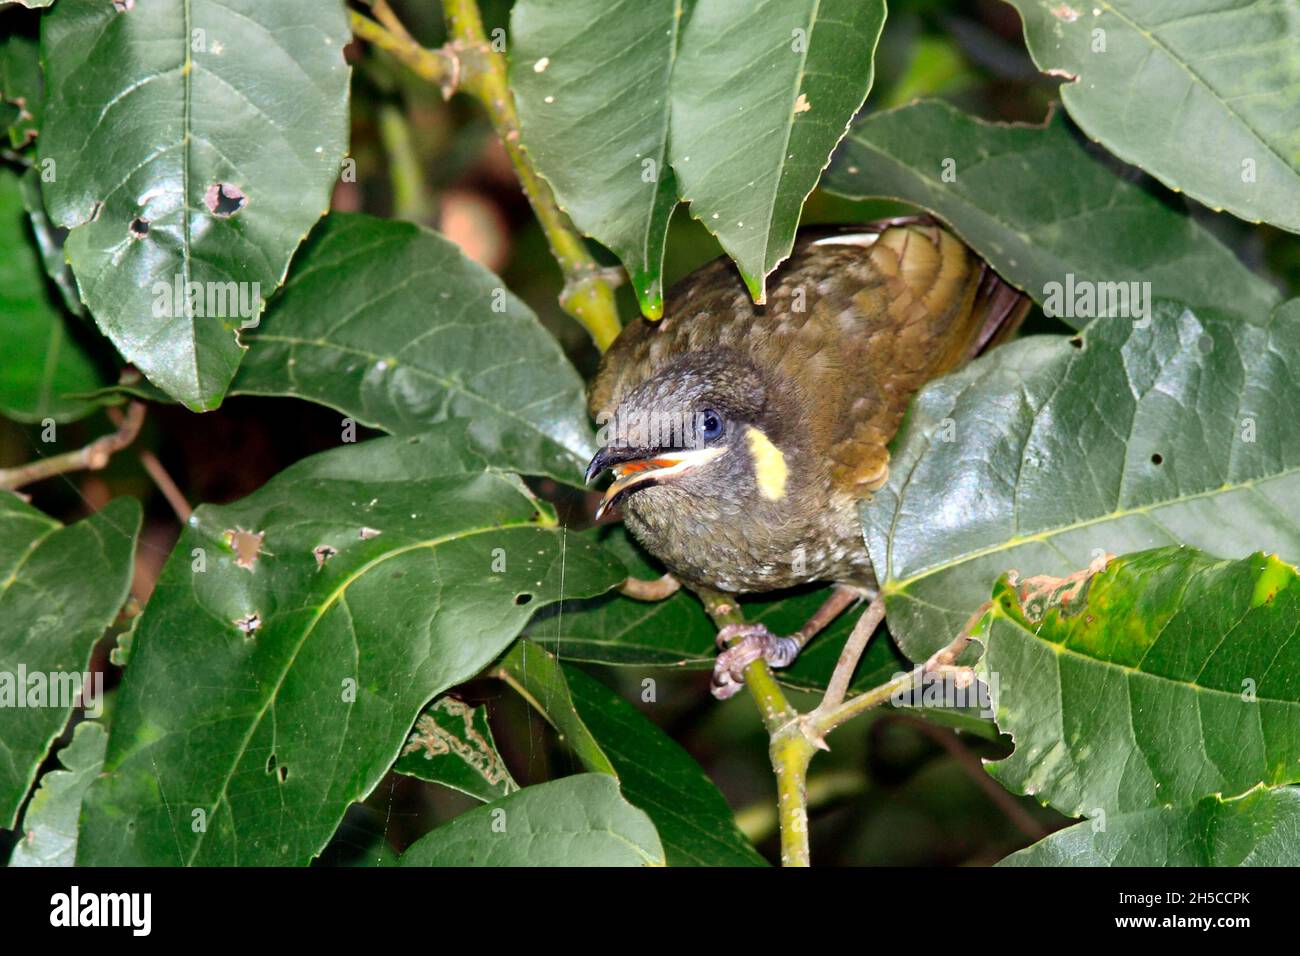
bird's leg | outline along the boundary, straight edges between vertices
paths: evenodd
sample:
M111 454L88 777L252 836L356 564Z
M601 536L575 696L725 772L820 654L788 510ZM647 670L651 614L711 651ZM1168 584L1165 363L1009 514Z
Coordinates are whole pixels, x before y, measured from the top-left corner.
M718 631L717 642L721 652L716 659L712 682L712 693L718 700L727 699L739 691L744 681L743 672L748 665L761 657L776 669L791 664L804 646L863 594L858 588L837 584L823 603L801 628L790 636L775 636L762 624L727 625Z
M660 578L653 580L640 579L629 576L619 587L619 592L636 600L651 602L662 601L676 593L681 587L680 581L670 573L666 573Z

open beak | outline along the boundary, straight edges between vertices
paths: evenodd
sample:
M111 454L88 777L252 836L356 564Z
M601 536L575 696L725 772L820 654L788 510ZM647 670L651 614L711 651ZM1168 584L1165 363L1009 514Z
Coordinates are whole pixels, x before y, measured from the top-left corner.
M613 472L615 479L606 490L595 514L597 520L636 490L653 486L711 460L721 454L723 449L718 447L665 451L608 446L599 451L592 459L586 471L586 481L590 482L607 468Z

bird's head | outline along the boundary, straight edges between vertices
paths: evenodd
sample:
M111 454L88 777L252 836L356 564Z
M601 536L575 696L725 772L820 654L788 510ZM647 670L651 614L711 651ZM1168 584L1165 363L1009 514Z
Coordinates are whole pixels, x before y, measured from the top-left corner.
M598 418L603 446L590 462L586 477L589 482L607 469L615 475L598 508L597 516L639 494L658 487L666 490L665 501L681 501L684 497L738 501L754 496L772 501L784 498L789 477L788 446L795 433L792 404L753 363L734 351L720 349L687 353L624 393L613 411Z

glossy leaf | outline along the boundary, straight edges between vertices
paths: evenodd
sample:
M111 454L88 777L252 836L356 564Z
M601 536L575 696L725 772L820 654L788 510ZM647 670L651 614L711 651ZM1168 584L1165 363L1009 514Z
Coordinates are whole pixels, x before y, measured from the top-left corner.
M485 802L499 798L519 789L495 746L485 708L470 706L452 696L443 696L433 703L419 716L399 759L393 768L396 772L452 788Z
M1228 801L1212 795L1189 807L1165 807L1109 816L1101 830L1094 821L1084 821L1059 831L1003 860L1000 866L1106 866L1151 867L1300 866L1300 844L1294 835L1300 826L1300 788L1261 789Z
M74 864L80 811L85 793L102 768L107 736L103 724L93 721L83 721L76 726L72 740L58 755L63 769L53 770L44 775L24 814L18 842L14 846L9 862L10 867L70 867Z
M979 625L979 640L986 646L976 671L991 681L997 725L1014 739L1014 753L987 769L1016 792L1030 793L1068 815L1113 814L1162 806L1190 806L1205 795L1237 796L1259 784L1276 785L1300 782L1300 595L1295 566L1261 554L1227 562L1188 548L1163 548L1113 559L1105 569L1077 572L1067 578L1008 576L994 590L992 606Z
M503 657L494 673L521 694L555 729L561 742L567 746L589 771L617 776L617 771L578 713L570 694L564 671L556 658L534 642L521 639L515 643Z
M765 278L791 251L802 206L872 86L874 52L886 15L882 0L697 0L684 30L673 74L669 152L682 198L691 203L691 214L715 234L736 263L756 301L764 301Z
M602 773L571 776L526 788L490 804L464 813L416 841L401 857L401 866L661 866L664 862L663 850L650 818L620 796L616 779Z
M649 814L659 832L670 865L764 865L763 860L739 830L727 802L693 759L658 727L598 681L571 665L561 665L549 651L531 640L520 639L499 665L498 674L519 691L551 724L588 771L616 776L626 799Z
M560 204L580 229L617 253L629 273L644 313L656 317L662 313L662 263L669 219L677 201L676 185L667 157L670 100L668 90L683 15L682 0L521 0L511 10L511 86L518 106L523 144L539 172L549 181Z
M1300 232L1300 138L1294 118L1300 114L1300 23L1294 3L1284 0L1233 0L1170 5L1162 0L1073 0L1010 0L1023 17L1026 42L1036 64L1045 72L1066 77L1060 89L1063 102L1081 128L1120 158L1146 169L1170 187L1250 221L1264 221Z
M989 124L939 102L929 101L867 116L853 126L823 182L828 191L855 198L888 197L919 205L940 217L1005 278L1044 304L1050 283L1066 284L1072 278L1096 283L1149 282L1149 298L1172 298L1197 308L1210 307L1247 316L1263 314L1280 300L1276 288L1254 274L1208 231L1130 179L1095 149L1082 143L1057 110L1043 126ZM1061 308L1055 312L1069 325L1082 328L1090 316Z
M436 695L474 676L512 641L534 610L563 596L597 594L621 580L622 567L587 539L566 534L515 476L489 470L471 447L463 423L450 422L418 437L378 439L320 454L293 465L242 502L198 508L165 567L138 626L115 710L105 771L88 796L78 857L80 863L304 864L324 847L349 805L368 794L396 760L422 707ZM195 762L195 749L214 756Z
M0 350L4 357L4 371L0 378L0 415L22 422L39 422L47 418L68 422L91 413L101 402L71 396L98 390L105 383L91 354L71 335L65 316L52 299L42 261L33 238L18 176L8 169L0 168Z
M954 637L1006 569L1061 575L1089 565L1099 553L1120 554L1168 544L1188 544L1225 557L1238 557L1257 549L1300 558L1300 420L1294 413L1294 398L1300 385L1300 300L1294 300L1260 324L1209 318L1160 302L1146 328L1124 319L1097 320L1076 338L1034 337L1001 347L960 372L930 384L916 398L895 446L888 483L861 509L871 558L883 581L891 632L913 660L923 660Z
M255 323L265 300L283 280L291 255L326 207L347 143L348 70L341 51L350 38L341 0L205 0L138 0L127 9L99 0L61 0L41 20L47 103L39 144L41 160L54 162L56 177L45 193L51 219L72 231L65 246L84 300L103 332L149 379L195 411L218 406L242 356L237 330ZM202 308L195 307L186 289L201 290Z
M470 435L488 457L509 456L511 469L578 482L594 450L581 381L552 336L496 276L466 258L452 242L416 225L360 215L332 214L323 221L296 259L289 279L259 328L245 337L253 345L234 384L235 393L297 396L333 407L363 424L400 434L414 434L450 416L470 419Z
M73 709L75 693L81 690L93 647L117 615L127 597L132 575L135 540L141 521L140 505L133 499L118 498L80 522L65 527L9 493L0 493L0 828L13 829L19 808L50 748L64 728ZM103 703L95 693L87 693L84 702L89 709Z
M569 601L539 613L527 629L528 634L564 659L641 668L672 667L711 671L716 653L716 629L697 598L684 590L665 600L646 603L612 593L588 600ZM795 690L824 691L846 639L861 611L860 607L848 610L808 645L791 666L774 672L779 682ZM742 601L747 620L766 624L774 634L791 634L805 623L830 593L828 586ZM878 686L912 667L882 626L863 654L850 687L850 695ZM968 708L929 706L912 712L933 722L989 738L999 736L991 720ZM621 526L610 529L600 542L619 557L632 575L649 580L663 571L652 567Z
M563 670L577 712L613 762L625 798L648 814L657 828L669 866L750 866L767 864L736 825L734 815L723 796L692 757L665 733L612 690L574 666L566 665Z

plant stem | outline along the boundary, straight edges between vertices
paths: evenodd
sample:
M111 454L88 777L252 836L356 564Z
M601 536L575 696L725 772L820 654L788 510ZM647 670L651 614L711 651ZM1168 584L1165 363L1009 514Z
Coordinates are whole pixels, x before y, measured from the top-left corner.
M521 146L518 114L508 85L505 56L487 40L476 0L445 0L443 5L450 42L438 52L420 46L403 30L391 29L352 10L351 17L354 34L389 52L419 76L440 86L445 98L458 90L473 96L484 106L511 160L523 190L541 226L565 280L559 305L588 331L598 348L604 352L621 331L610 271L598 265L568 216L560 209L548 184L538 175ZM376 15L400 28L390 10L375 8Z
M102 436L80 449L37 460L24 465L0 470L0 489L16 489L30 483L60 474L80 470L97 470L105 467L115 452L130 445L140 430L145 414L145 405L138 401L132 401L116 432Z
M394 104L385 104L380 108L378 125L388 162L390 180L393 193L393 209L395 217L423 224L429 222L432 213L424 181L422 165L414 145L405 113Z

